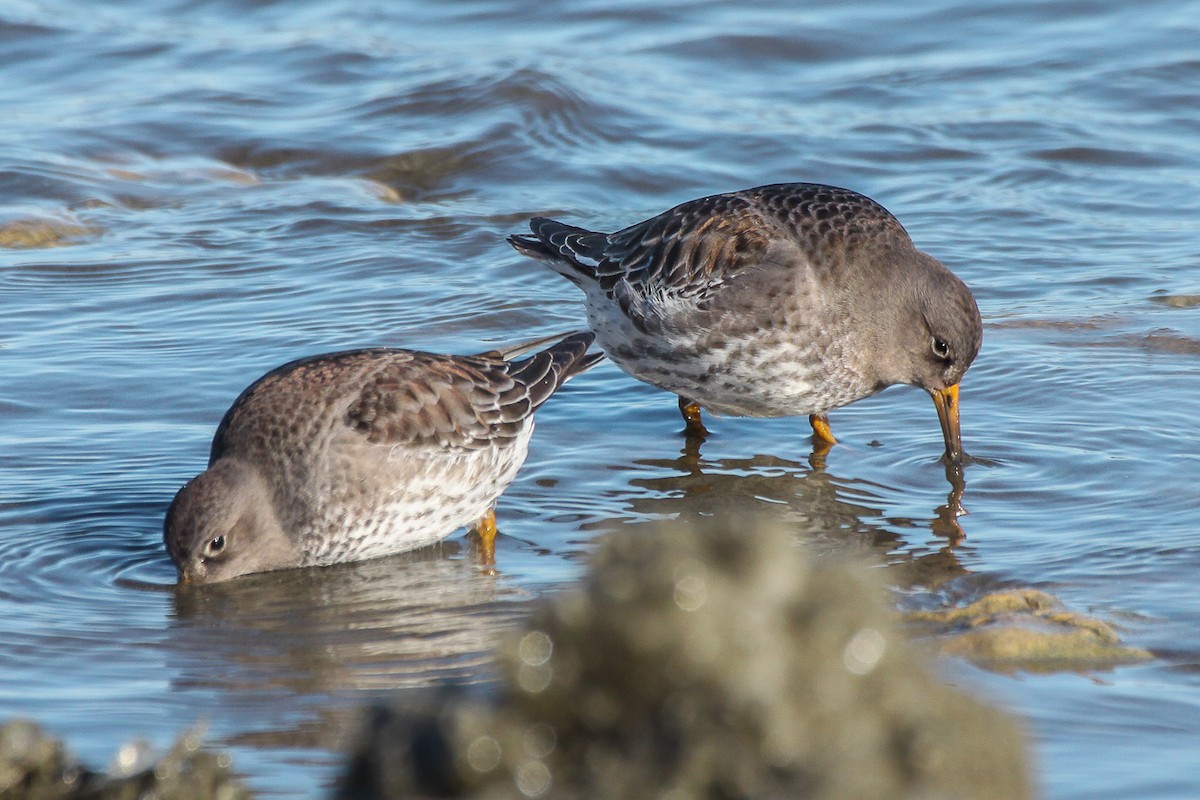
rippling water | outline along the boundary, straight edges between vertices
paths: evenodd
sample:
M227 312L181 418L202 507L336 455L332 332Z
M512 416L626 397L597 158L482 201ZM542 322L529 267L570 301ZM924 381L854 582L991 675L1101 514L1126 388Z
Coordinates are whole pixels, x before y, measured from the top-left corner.
M1128 642L1153 650L1153 662L1098 674L992 676L963 667L955 673L1028 720L1047 798L1168 798L1200 795L1200 593L1196 592L1200 315L1200 2L1045 2L783 3L395 3L135 0L79 7L64 0L9 0L0 10L0 604L0 717L33 716L97 763L133 734L163 745L198 719L261 789L319 797L352 707L404 687L489 679L488 646L534 596L572 582L591 543L607 529L670 516L776 508L816 532L816 547L877 551L904 590L960 599L1005 584L1045 586L1074 607L1119 623ZM963 386L964 439L981 462L967 469L962 542L949 540L935 411L922 392L896 389L832 415L842 445L813 463L804 420L717 420L698 462L684 455L675 401L604 364L543 409L527 467L500 503L499 575L479 574L460 536L429 553L305 574L267 575L208 592L178 593L159 538L162 512L177 486L203 467L214 426L239 390L268 369L300 355L383 344L463 352L583 325L577 289L509 249L502 239L539 213L599 228L618 228L694 196L788 179L834 183L864 191L896 212L919 246L944 260L975 289L986 323L985 347Z

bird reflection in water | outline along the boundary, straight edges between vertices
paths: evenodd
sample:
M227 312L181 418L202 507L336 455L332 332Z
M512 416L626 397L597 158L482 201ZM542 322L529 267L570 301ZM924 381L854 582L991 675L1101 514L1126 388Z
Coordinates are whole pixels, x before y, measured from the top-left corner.
M480 667L491 662L491 651L501 633L525 611L529 594L479 570L460 542L450 541L406 554L343 565L265 573L222 584L179 587L175 593L175 612L170 633L170 649L181 661L179 682L194 689L217 674L208 662L218 658L238 665L240 688L224 682L205 687L239 692L270 687L300 693L387 690L428 684L433 679L480 680Z
M962 466L945 462L945 475L950 487L944 504L935 507L927 520L907 519L884 515L888 496L894 496L898 489L859 479L847 479L830 474L825 467L830 445L815 438L807 464L764 454L745 458L707 459L700 454L704 437L688 435L677 459L638 459L632 468L641 473L652 472L651 477L633 477L628 484L635 489L625 501L638 522L648 520L709 518L726 519L735 526L750 516L780 519L795 530L806 547L820 553L836 554L870 551L886 562L893 584L935 586L967 572L953 551L967 536L958 518L967 513L962 503L965 486ZM931 552L900 530L927 528L938 543Z

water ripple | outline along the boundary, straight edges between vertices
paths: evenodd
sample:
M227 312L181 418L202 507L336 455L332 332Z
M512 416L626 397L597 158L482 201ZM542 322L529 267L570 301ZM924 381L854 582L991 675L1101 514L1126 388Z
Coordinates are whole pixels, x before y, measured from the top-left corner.
M72 750L103 764L116 730L165 743L200 715L265 791L315 797L352 706L396 687L490 677L485 651L530 595L572 582L598 535L666 517L773 512L818 551L869 553L914 604L966 600L995 585L1047 586L1076 606L1129 621L1129 636L1159 653L1158 662L1085 682L1043 676L988 685L994 697L1029 714L1050 797L1171 796L1152 776L1182 770L1177 733L1193 711L1198 659L1195 532L1200 402L1194 388L1200 325L1194 302L1200 193L1196 1L1134 5L1105 0L972 4L943 0L867 5L585 0L549 11L533 0L481 0L455 4L137 0L79 10L65 0L17 0L1 8L0 223L0 705L65 733ZM960 497L943 466L937 417L925 393L897 388L831 414L841 445L814 459L805 420L712 419L713 435L697 454L681 439L675 400L605 364L573 383L541 411L527 466L500 502L500 574L480 575L458 538L421 557L247 582L211 592L178 592L160 540L162 514L175 489L204 465L215 424L242 388L271 368L301 355L375 344L464 353L584 325L579 290L504 243L537 213L611 230L701 194L784 180L817 180L866 191L895 212L920 246L945 261L973 287L985 319L985 346L962 386L962 436L971 455ZM1096 765L1136 764L1118 781ZM1146 722L1148 706L1176 735Z

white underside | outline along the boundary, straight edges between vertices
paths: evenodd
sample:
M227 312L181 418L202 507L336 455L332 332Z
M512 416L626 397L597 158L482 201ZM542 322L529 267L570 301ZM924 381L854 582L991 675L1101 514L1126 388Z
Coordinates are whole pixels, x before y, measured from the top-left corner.
M652 335L641 332L613 301L597 289L589 292L587 307L589 322L596 335L596 343L618 366L636 378L692 400L711 411L732 416L774 417L821 413L859 398L864 393L847 390L846 380L815 360L802 358L803 351L782 332L769 330L756 331L752 341L736 340L696 326L697 316L681 303L677 311L670 302L647 308L663 324ZM673 354L668 360L661 356L664 351Z
M327 564L389 555L432 545L465 527L472 526L485 515L516 476L525 459L533 426L531 420L511 445L474 450L452 450L404 447L378 447L379 462L371 477L355 486L329 484L316 501L318 510L311 534L304 537L307 562L313 564ZM346 474L344 470L332 469L329 474Z

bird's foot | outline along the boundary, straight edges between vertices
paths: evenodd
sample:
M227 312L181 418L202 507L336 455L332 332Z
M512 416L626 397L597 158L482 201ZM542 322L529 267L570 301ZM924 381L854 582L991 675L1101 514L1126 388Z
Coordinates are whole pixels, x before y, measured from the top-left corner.
M487 568L493 568L495 564L495 540L497 533L497 529L494 509L490 509L473 525L472 532L478 540L478 556L481 566Z
M824 414L811 414L809 419L813 432L813 441L815 447L819 447L824 446L826 452L832 445L837 444L837 440L832 433L830 426L828 417Z
M696 402L681 396L678 401L680 410L685 422L684 434L690 438L704 439L710 434L703 424L701 416L701 408Z

